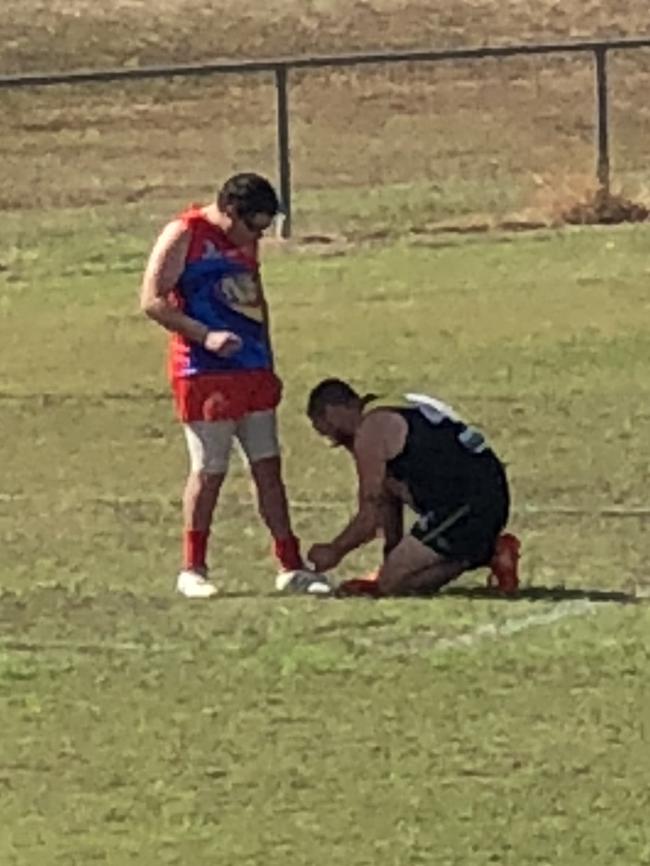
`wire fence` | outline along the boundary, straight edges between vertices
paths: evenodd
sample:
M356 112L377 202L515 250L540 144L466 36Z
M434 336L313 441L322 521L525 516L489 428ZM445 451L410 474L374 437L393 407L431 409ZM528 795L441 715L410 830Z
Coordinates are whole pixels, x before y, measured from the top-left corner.
M13 147L3 146L10 170L13 161L23 178L30 143L24 135L47 132L49 147L34 146L28 186L34 196L53 178L63 179L60 204L75 204L75 189L79 201L111 200L111 183L128 186L130 199L144 198L153 190L173 198L176 187L201 189L201 178L179 180L179 172L200 165L203 176L208 161L193 157L201 148L223 166L235 153L237 166L248 160L263 161L274 151L284 212L282 235L291 236L293 211L293 176L304 179L327 222L329 188L335 196L345 187L365 190L349 207L360 220L369 208L383 209L386 198L399 200L399 185L417 182L399 206L408 210L419 195L432 203L437 189L445 213L468 209L464 198L478 198L479 207L518 205L522 197L509 193L509 177L525 173L539 186L539 173L550 166L595 177L601 189L609 190L611 175L610 117L623 132L620 151L639 177L643 174L642 141L647 135L648 115L643 96L650 81L647 62L633 62L632 54L650 48L650 39L532 44L437 51L431 50L278 58L205 64L0 76L0 90L60 88L66 92L57 105L35 93L4 102L9 130L14 123ZM5 190L3 205L10 208L25 196L19 182ZM100 93L93 97L78 93L87 84L100 85ZM206 79L228 75L229 81L217 90ZM609 78L613 56L617 73L614 88ZM633 105L629 93L637 87L640 104ZM591 147L593 167L584 165ZM139 92L128 86L140 81Z

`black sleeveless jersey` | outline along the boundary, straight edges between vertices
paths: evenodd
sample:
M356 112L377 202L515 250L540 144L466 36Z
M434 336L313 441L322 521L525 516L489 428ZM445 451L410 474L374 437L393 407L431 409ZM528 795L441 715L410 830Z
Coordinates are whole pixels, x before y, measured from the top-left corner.
M403 451L387 463L387 475L407 487L417 511L421 514L440 508L458 507L486 500L498 494L507 496L507 484L503 467L478 430L456 419L440 415L432 420L421 407L386 407L385 408L400 414L408 423L408 432Z

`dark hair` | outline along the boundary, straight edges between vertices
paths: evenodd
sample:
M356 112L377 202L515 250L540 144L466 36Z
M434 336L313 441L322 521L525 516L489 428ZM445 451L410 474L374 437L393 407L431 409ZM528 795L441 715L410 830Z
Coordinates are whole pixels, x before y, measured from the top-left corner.
M238 213L243 215L248 214L263 213L274 217L279 211L279 201L275 190L267 179L255 173L249 172L234 175L226 181L218 193L217 200L218 207L222 211L229 205L234 205L237 209Z
M314 387L310 393L307 405L307 415L311 418L321 415L329 405L345 405L356 403L362 407L376 399L377 395L370 393L362 396L349 384L339 378L326 378Z

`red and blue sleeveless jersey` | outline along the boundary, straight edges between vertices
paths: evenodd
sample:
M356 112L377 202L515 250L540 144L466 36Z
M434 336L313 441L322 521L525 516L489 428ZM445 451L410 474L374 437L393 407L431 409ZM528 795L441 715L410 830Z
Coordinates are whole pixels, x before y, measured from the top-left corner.
M170 342L169 371L172 379L191 377L203 374L271 369L272 364L264 325L257 245L244 249L233 244L220 227L210 222L199 208L193 207L179 216L191 234L185 266L173 293L174 302L187 315L205 325L211 330L226 330L237 334L242 339L243 347L230 357L223 358L178 334L173 334Z

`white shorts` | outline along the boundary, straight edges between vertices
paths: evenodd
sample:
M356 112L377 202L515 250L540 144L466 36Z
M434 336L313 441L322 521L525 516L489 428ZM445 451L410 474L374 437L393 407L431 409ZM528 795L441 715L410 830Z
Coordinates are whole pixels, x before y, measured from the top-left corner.
M248 413L239 420L203 421L186 422L183 426L188 447L191 469L193 473L202 472L208 474L225 474L228 468L233 441L237 440L245 460L250 464L269 458L279 456L280 451L275 410Z

